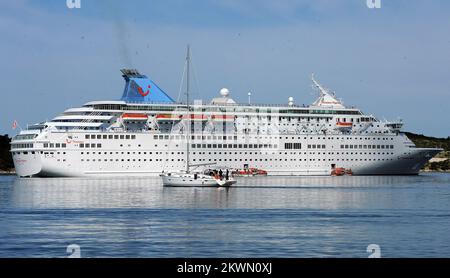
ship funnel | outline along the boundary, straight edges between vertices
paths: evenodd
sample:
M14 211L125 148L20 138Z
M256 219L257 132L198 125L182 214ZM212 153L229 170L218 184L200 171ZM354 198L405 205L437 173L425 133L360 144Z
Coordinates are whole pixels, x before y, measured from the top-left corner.
M121 69L122 75L126 82L124 91L121 100L128 102L153 103L173 103L176 102L161 89L151 80L146 76L140 73L135 69Z

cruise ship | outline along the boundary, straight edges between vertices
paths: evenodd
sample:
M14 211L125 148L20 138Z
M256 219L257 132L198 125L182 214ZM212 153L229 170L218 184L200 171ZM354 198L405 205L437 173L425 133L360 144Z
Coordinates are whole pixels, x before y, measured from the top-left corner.
M11 150L17 175L21 177L69 177L156 176L168 171L176 171L185 167L185 160L188 156L191 164L214 164L233 169L257 168L265 170L268 175L319 176L330 175L335 168L351 169L352 175L417 175L424 164L442 149L434 148L419 148L401 131L402 121L381 121L371 115L365 114L358 108L346 106L333 92L323 86L312 76L312 82L318 97L311 105L297 105L293 97L289 97L284 104L273 105L267 104L235 103L228 88L221 89L218 96L207 102L196 100L188 105L173 99L148 77L133 69L122 69L122 75L125 81L125 88L120 100L88 102L81 107L68 109L54 119L29 126L14 137L11 143ZM184 152L190 150L189 156Z

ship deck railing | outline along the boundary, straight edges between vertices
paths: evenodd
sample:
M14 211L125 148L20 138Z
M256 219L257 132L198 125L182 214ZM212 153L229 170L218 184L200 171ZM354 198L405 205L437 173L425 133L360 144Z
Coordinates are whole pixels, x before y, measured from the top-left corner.
M276 104L254 103L206 103L196 104L195 101L191 103L188 103L192 106L200 105L204 106L223 107L231 107L235 106L242 107L273 107L294 108L317 108L317 107L305 104L295 104L291 105L285 104ZM126 104L130 104L153 105L161 105L172 106L176 105L187 106L186 102L176 102L172 103L162 102L147 102L131 101L127 101ZM357 109L357 106L348 106L343 109Z

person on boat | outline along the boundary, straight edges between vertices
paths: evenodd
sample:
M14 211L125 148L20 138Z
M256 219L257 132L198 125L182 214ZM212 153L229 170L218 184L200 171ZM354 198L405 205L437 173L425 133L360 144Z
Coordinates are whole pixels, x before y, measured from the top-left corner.
M226 169L225 179L228 180L229 178L229 171L230 170Z
M213 173L215 179L219 179L219 176L217 170L214 170Z
M223 176L223 172L221 168L219 171L219 176L222 181Z

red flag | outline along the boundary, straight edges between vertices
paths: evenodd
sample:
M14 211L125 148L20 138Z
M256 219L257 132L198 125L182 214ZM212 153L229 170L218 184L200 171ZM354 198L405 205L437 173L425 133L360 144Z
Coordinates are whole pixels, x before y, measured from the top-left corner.
M16 129L18 124L17 125L17 121L15 119L12 125L12 129Z

